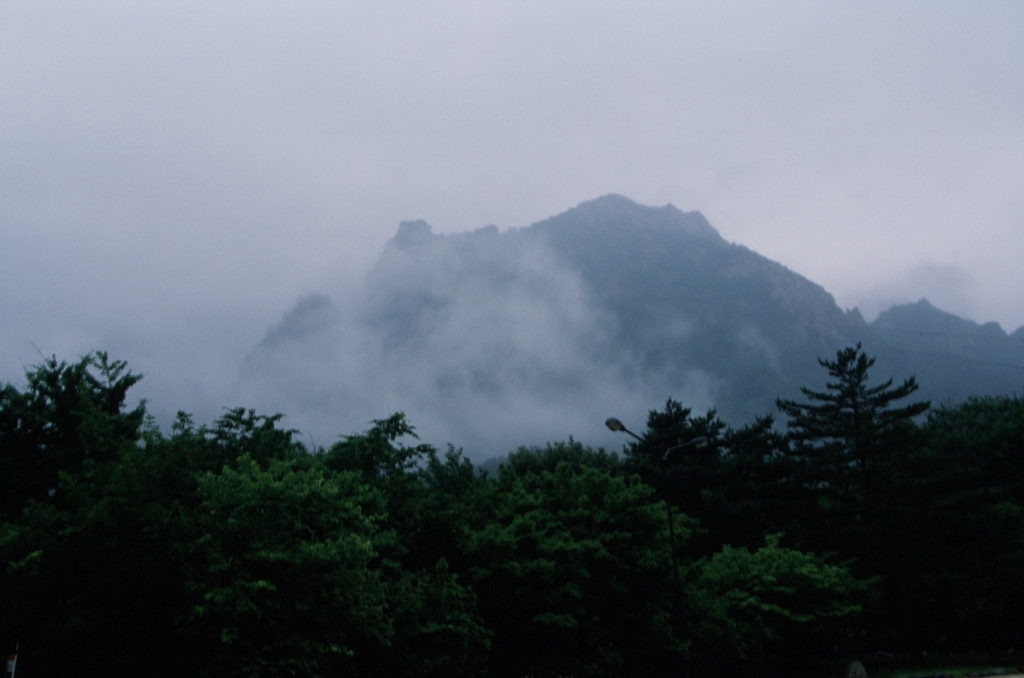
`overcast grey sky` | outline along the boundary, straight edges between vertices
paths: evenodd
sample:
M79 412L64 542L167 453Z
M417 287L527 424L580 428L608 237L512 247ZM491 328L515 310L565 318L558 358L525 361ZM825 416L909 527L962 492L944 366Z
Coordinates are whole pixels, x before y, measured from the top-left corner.
M22 366L52 353L69 358L94 348L107 349L147 374L148 391L189 410L222 400L245 355L297 297L316 290L336 295L367 271L401 219L425 218L439 232L523 226L605 193L620 193L641 203L701 210L726 239L746 245L825 286L843 307L859 305L870 319L887 304L926 297L941 308L1012 330L1024 322L1024 2L542 2L141 2L0 0L0 379L20 380Z

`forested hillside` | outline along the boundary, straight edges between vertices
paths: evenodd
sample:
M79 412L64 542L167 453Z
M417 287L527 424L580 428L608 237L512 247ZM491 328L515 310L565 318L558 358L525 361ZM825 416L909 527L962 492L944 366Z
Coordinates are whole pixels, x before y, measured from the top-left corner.
M915 380L884 380L870 357L854 345L817 364L829 386L777 401L781 429L769 415L735 426L670 399L620 455L570 440L514 451L492 475L479 472L458 450L418 441L405 415L393 414L328 446L306 447L273 416L235 408L208 425L181 413L171 431L158 431L128 393L139 377L102 352L68 363L52 358L29 370L24 385L5 384L0 394L0 643L11 650L19 643L18 677L80 675L270 676L610 676L831 675L848 660L981 650L993 654L1022 646L1020 615L1024 596L1024 399L990 395L932 408L917 398ZM666 451L697 438L708 444Z

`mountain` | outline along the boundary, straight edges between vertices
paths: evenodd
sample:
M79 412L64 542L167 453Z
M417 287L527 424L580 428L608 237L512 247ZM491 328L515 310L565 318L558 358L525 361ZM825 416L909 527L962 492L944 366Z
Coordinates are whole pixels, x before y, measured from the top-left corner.
M572 435L584 439L609 414L623 415L640 425L646 412L671 396L699 411L715 406L724 418L737 424L774 410L774 398L797 396L800 386L822 387L824 375L816 360L858 340L878 359L874 378L918 376L923 399L959 399L971 394L1009 392L1020 385L1020 367L1024 336L1008 335L996 324L979 325L934 308L926 301L890 309L868 324L857 310L843 311L823 287L745 247L725 241L699 212L684 212L672 206L647 207L611 194L527 227L500 232L492 226L465 233L439 236L424 221L403 222L354 298L341 304L321 294L304 298L273 327L249 357L244 378L251 395L297 416L301 426L335 422L335 432L360 429L372 418L404 410L429 441L448 440L478 457Z
M1005 394L1024 391L1024 327L1009 335L995 322L979 324L936 308L922 298L918 303L895 306L883 312L868 327L866 332L856 333L851 337L862 341L865 349L877 359L875 371L878 375L916 376L921 384L920 395L935 402L960 401L972 395Z

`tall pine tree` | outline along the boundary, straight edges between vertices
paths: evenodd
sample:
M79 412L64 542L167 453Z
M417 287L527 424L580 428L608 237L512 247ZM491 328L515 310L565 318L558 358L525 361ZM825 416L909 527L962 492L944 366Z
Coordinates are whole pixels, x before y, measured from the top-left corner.
M899 407L890 407L893 402L907 397L918 389L916 378L910 377L894 388L892 378L876 386L868 386L868 371L876 362L862 351L859 344L839 350L834 361L819 359L819 363L827 369L832 380L826 383L826 391L814 391L806 387L800 389L810 402L802 403L792 400L778 399L776 404L788 417L789 437L807 455L811 468L820 472L819 483L826 483L835 499L856 506L875 499L874 479L888 455L904 442L913 426L912 419L929 409L930 402L915 402Z
M838 351L835 360L818 360L830 375L825 391L815 391L805 387L801 389L808 402L779 399L776 406L788 416L789 451L800 470L793 479L799 485L793 489L811 503L792 536L805 549L836 551L846 557L857 556L860 574L878 573L887 569L897 547L890 538L898 512L899 488L892 485L893 469L918 433L914 418L926 411L931 403L918 401L895 407L895 402L908 397L919 388L914 376L894 387L892 378L870 387L868 374L875 361L866 355L858 344Z

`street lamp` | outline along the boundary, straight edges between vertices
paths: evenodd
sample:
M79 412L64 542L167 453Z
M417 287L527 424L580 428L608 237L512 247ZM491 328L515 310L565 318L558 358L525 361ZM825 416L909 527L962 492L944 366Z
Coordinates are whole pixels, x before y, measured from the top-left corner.
M681 444L667 448L660 456L660 461L663 473L664 490L670 539L670 554L677 587L681 589L677 562L675 554L674 529L671 504L668 495L667 463L671 455L693 449L702 449L708 446L708 439L704 435ZM647 439L636 434L625 427L619 419L612 417L606 420L605 425L613 432L623 431L643 444L651 444Z

